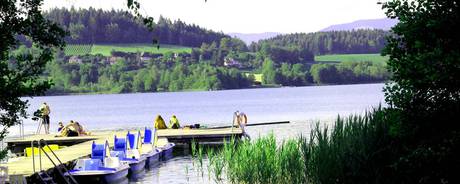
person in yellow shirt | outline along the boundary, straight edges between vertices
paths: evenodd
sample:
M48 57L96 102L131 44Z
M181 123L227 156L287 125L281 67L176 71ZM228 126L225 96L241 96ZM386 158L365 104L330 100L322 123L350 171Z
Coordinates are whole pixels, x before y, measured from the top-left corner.
M169 124L169 128L172 129L179 129L180 127L179 120L175 117L177 116L173 115L170 120Z
M154 123L154 127L157 129L166 129L167 127L164 120L163 119L160 115L156 115L158 116L156 117Z

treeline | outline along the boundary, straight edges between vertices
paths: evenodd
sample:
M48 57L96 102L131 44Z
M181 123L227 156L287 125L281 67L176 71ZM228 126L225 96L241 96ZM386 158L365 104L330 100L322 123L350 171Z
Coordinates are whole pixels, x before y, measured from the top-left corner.
M384 64L373 62L342 62L337 64L316 64L312 65L310 71L312 78L313 82L317 84L348 84L363 83L382 82L388 79L390 75L386 68Z
M263 84L279 84L285 86L302 86L316 84L320 85L325 84L346 84L369 83L382 82L388 79L390 75L386 69L384 64L373 62L354 62L328 63L324 63L308 65L283 63L277 68L276 63L269 59L264 62L261 71L263 75Z
M123 11L116 10L106 11L92 8L86 9L69 9L63 8L59 9L55 8L45 13L45 17L59 24L71 34L66 39L66 43L89 44L102 43L106 44L113 43L152 43L153 38L157 40L161 43L194 47L200 47L202 43L207 43L211 44L214 41L218 42L221 38L228 37L227 35L202 28L194 24L190 25L178 20L173 21L167 18L161 16L155 24L153 31L149 31L147 27L142 22L135 20L132 15Z
M285 47L295 47L301 50L306 50L311 52L315 55L336 54L345 54L376 53L380 53L385 44L385 38L389 33L382 30L355 30L351 31L340 31L307 33L299 33L283 35L280 35L270 39L262 40L257 43L252 43L249 48L254 52L265 49L266 45Z
M52 80L54 84L48 93L86 93L90 92L107 93L151 92L164 91L197 90L211 90L249 88L252 84L252 80L244 75L236 69L213 66L207 63L199 63L185 64L181 62L155 62L151 61L146 63L124 58L120 58L114 63L106 62L101 55L92 56L88 55L83 57L83 63L69 63L65 61L59 56L53 61L47 65L45 75Z

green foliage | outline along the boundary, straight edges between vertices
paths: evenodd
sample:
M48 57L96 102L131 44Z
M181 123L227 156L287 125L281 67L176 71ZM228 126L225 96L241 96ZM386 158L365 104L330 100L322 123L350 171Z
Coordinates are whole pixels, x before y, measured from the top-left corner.
M455 171L460 169L460 160L456 155L460 155L460 123L459 115L460 111L460 64L460 21L460 5L458 1L433 0L393 0L383 3L383 7L386 11L387 17L396 18L400 21L393 29L383 53L389 56L388 67L393 74L390 82L385 86L385 95L387 103L392 107L401 111L403 117L397 132L402 137L404 146L397 154L400 158L392 165L398 173L407 175L397 183L459 183L458 175Z
M244 140L238 143L233 139L225 143L222 149L217 151L208 151L209 167L213 173L214 179L218 180L225 174L227 181L234 183L373 183L379 181L383 183L393 183L398 179L394 177L386 177L391 163L395 158L390 155L393 151L389 145L399 138L389 134L391 129L399 120L399 114L391 110L379 108L362 116L350 116L346 118L338 117L334 126L330 130L317 125L308 138L301 136L297 138L278 142L273 135L259 138L253 141ZM195 150L193 154L196 159L198 154Z
M386 42L385 37L389 33L382 30L355 30L351 31L336 31L326 32L304 33L299 33L280 35L266 40L262 40L257 43L251 44L250 48L254 51L263 51L266 44L277 47L292 48L297 48L301 51L307 51L315 55L336 54L353 54L376 53L380 53Z
M274 63L272 60L268 59L266 60L265 60L263 65L262 67L263 81L262 79L263 84L275 84L279 81L276 80L279 78L279 74L274 65Z
M311 66L310 71L312 77L314 82L318 84L341 84L352 83L381 82L386 80L390 75L386 70L384 64L372 62L342 62L338 64L315 64Z
M164 45L179 45L191 47L198 47L203 43L208 43L217 42L228 36L224 34L205 29L195 25L190 25L186 24L180 20L170 21L172 20L160 16L157 21L153 21L153 18L144 16L139 13L136 5L132 5L129 12L119 10L109 11L91 8L87 9L70 9L63 8L59 9L55 8L44 14L46 18L55 22L70 32L70 36L66 38L67 43L74 44L109 44L132 43L141 43L154 45L162 47Z
M315 56L315 61L318 62L355 62L368 61L372 62L381 63L382 64L387 62L388 61L388 57L381 56L380 54L333 54L331 55L323 55Z
M249 87L253 82L236 69L217 67L204 63L200 63L187 65L181 62L157 62L145 63L138 60L127 58L122 58L114 63L109 63L99 58L103 56L83 56L81 64L76 64L63 62L58 58L47 66L48 77L54 80L55 84L47 93L85 93L89 92L104 93L152 92L161 91L203 90L235 89Z
M52 60L53 56L53 47L63 47L65 32L55 24L45 19L42 15L40 9L41 1L0 1L0 8L1 19L0 24L0 123L1 127L0 136L0 141L8 134L8 128L19 123L21 119L26 117L27 100L21 97L40 95L44 93L50 86L50 81L41 79L39 77L48 61ZM27 40L35 45L32 51L21 47L19 52L11 52ZM0 159L5 157L5 150L1 150Z

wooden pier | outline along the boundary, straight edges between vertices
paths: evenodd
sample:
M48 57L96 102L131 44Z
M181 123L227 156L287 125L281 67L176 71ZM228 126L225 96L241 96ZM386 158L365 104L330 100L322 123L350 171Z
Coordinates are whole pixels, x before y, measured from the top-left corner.
M71 137L54 137L54 135L39 135L27 136L22 139L13 139L6 142L9 150L13 152L21 155L26 147L31 147L31 141L43 139L49 144L58 144L61 148L54 151L59 158L64 163L68 163L80 158L88 157L91 153L91 145L94 140L97 143L103 143L107 140L112 147L114 134L120 137L126 136L127 130L123 131L114 131L94 132L91 136ZM242 130L239 128L223 128L219 129L171 129L159 130L157 131L158 139L158 146L171 142L178 144L190 144L192 140L202 144L211 143L220 143L233 137L240 138L242 135ZM17 176L28 177L34 174L33 167L33 158L31 157L20 156L15 158L10 158L6 164L0 164L0 166L6 166L8 169L8 175L13 176ZM50 160L42 152L41 157L42 170L48 170L54 168L54 166ZM36 153L35 158L35 172L39 172L40 168L38 155ZM142 135L143 133L143 129L139 129Z

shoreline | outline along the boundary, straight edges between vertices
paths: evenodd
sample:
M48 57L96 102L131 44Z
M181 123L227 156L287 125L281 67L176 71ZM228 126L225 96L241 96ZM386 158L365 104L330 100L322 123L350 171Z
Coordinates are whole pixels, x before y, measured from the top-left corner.
M99 92L77 93L55 93L47 94L39 96L29 96L32 97L42 97L63 96L75 96L96 95L107 95L128 94L138 94L159 93L159 94L166 93L177 93L192 92L223 91L239 90L252 89L273 89L284 88L305 87L314 87L333 86L337 86L356 85L377 84L384 84L388 81L383 81L381 82L357 83L341 84L325 84L315 85L293 86L271 85L267 85L256 87L243 88L233 89L228 89L212 90L190 89L190 90L168 91L146 92L139 92L121 93Z

